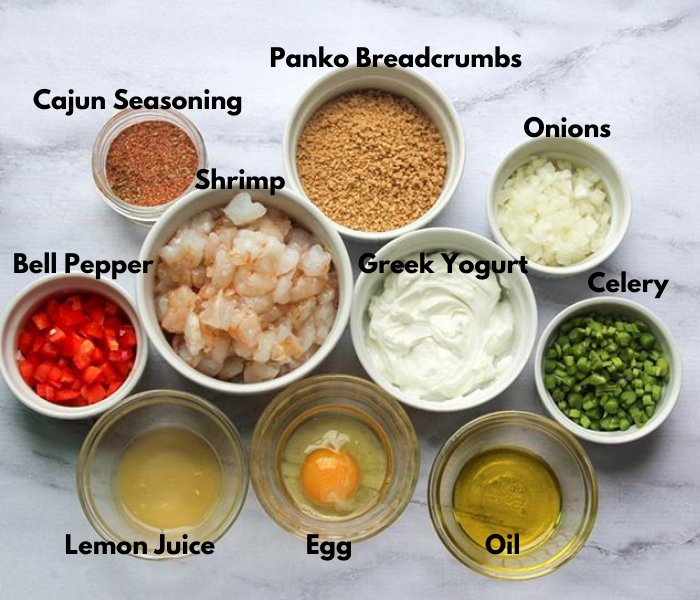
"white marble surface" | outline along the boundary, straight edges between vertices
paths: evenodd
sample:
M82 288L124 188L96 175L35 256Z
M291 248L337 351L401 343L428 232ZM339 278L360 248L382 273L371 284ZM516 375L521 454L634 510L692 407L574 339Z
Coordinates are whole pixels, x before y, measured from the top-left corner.
M286 118L297 97L324 71L316 69L269 68L269 46L282 45L289 52L308 52L323 44L330 51L353 53L359 44L378 52L419 52L426 44L440 52L490 52L497 43L505 52L523 54L521 69L424 69L456 104L465 130L468 157L463 181L450 207L437 222L487 234L484 204L487 183L501 156L524 137L522 123L533 114L551 121L611 123L612 137L599 142L619 163L631 183L634 206L631 229L622 246L605 265L608 272L672 280L661 300L639 294L630 296L657 311L676 336L684 356L686 380L678 406L665 425L649 438L622 448L588 447L602 487L599 517L590 542L568 566L547 578L524 584L508 584L479 577L453 560L434 535L425 503L427 474L437 449L456 428L483 412L510 407L542 413L535 393L530 364L510 390L483 410L441 416L410 411L420 437L423 463L417 491L405 514L383 535L354 547L351 561L330 563L306 555L304 543L283 532L264 514L251 490L239 521L210 557L154 565L127 557L65 556L64 537L95 539L75 496L74 470L79 447L91 423L53 422L25 410L0 383L0 587L5 598L152 598L241 597L279 599L433 598L694 598L699 594L700 524L698 458L700 451L698 274L697 150L700 139L700 16L696 3L684 0L565 3L553 0L524 3L513 0L425 2L394 0L330 3L321 1L245 3L232 0L181 2L4 0L0 6L0 306L37 276L12 274L12 252L75 251L85 258L135 257L146 232L118 217L99 200L90 172L91 147L98 129L113 111L87 111L70 117L33 107L32 94L41 87L111 97L120 86L140 94L217 93L243 95L243 113L236 118L216 110L189 113L204 135L214 167L272 174L282 173L281 138ZM564 281L534 281L542 328L556 311L591 294L583 276ZM248 438L266 399L215 398ZM141 389L159 387L192 388L152 353ZM347 334L323 370L362 373ZM134 279L125 276L119 282L132 292Z

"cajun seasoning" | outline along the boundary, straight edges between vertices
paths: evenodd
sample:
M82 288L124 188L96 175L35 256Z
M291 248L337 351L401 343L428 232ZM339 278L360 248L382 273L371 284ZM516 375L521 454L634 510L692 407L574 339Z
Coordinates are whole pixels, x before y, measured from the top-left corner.
M150 120L131 125L116 136L108 151L106 161L106 176L113 193L122 200L131 204L142 206L156 206L170 202L184 193L194 179L199 166L199 153L188 133L178 126L163 120Z
M376 232L392 230L408 225L426 213L435 203L442 191L447 167L447 153L444 141L437 127L421 109L405 97L379 90L364 90L343 94L325 104L312 115L301 134L297 148L297 168L303 188L310 200L335 222L355 230Z

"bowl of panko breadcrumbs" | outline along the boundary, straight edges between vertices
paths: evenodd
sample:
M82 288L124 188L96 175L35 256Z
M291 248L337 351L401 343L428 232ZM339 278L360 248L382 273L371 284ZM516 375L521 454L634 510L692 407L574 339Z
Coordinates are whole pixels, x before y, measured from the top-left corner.
M293 110L284 134L284 161L290 182L308 200L317 206L344 236L364 242L383 242L425 226L443 210L452 197L462 177L465 157L464 138L458 115L447 97L425 77L411 70L379 64L376 68L352 66L336 69L321 78L308 89Z

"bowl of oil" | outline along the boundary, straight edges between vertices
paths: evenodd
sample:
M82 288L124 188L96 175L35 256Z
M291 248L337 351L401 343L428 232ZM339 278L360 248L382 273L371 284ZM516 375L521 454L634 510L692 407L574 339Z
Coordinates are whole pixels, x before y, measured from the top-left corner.
M537 415L516 411L501 411L476 419L458 430L439 451L431 471L428 489L428 502L432 521L443 544L462 563L481 574L503 580L525 580L543 576L559 568L577 554L590 535L596 518L598 499L597 485L592 466L583 448L570 433L553 421Z
M211 403L193 394L169 390L154 390L131 396L103 415L90 431L82 447L78 461L77 479L79 499L87 518L97 533L107 542L132 545L130 554L139 558L160 559L189 556L205 542L215 543L231 528L242 507L248 487L248 472L239 433L227 417Z
M356 377L343 375L322 375L305 379L287 388L270 403L260 418L254 432L250 452L251 481L262 507L284 529L301 537L316 533L322 540L343 541L358 541L375 535L386 528L398 518L408 504L416 485L419 471L419 446L413 426L400 404L375 384Z

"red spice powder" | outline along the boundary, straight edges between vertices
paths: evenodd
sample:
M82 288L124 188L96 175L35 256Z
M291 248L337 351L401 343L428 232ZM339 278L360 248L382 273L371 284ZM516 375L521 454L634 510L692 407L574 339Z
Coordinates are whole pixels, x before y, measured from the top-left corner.
M106 176L113 193L122 200L131 204L143 206L154 206L163 204L171 201L184 193L193 180L199 165L199 153L190 136L181 128L169 122L160 120L149 120L131 125L116 136L107 153L106 166Z

